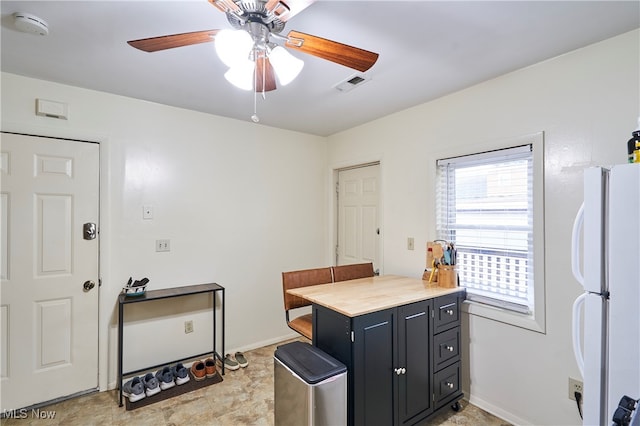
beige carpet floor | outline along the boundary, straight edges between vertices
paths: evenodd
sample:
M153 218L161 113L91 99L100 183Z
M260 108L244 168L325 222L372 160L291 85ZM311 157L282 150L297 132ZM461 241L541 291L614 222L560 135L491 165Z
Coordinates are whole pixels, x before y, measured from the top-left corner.
M254 425L273 425L274 393L273 370L273 353L277 345L272 345L244 353L249 362L249 367L235 371L227 371L222 382L209 386L169 399L130 411L118 406L118 391L109 391L90 394L43 407L34 412L28 410L22 418L3 418L0 422L2 426L53 425L115 425L132 426L136 425L171 426L187 425L192 426L206 425L219 426ZM462 400L462 409L457 413L449 410L430 422L431 425L507 426L507 423Z

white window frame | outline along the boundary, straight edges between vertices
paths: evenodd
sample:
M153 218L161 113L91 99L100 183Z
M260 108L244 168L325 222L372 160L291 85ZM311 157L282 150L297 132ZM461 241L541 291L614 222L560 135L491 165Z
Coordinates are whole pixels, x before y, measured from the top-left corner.
M464 305L464 310L470 314L487 318L542 333L546 332L545 317L545 297L544 234L544 169L543 165L544 151L544 135L541 133L474 145L473 152L466 148L448 150L437 154L436 161L432 162L433 171L432 176L434 180L433 190L436 197L437 160L476 154L527 145L532 145L533 161L533 255L534 265L533 269L534 277L532 290L533 294L534 308L533 312L518 312L508 307L503 308L495 304L483 303L479 297L474 300L467 300ZM434 218L434 229L436 224Z

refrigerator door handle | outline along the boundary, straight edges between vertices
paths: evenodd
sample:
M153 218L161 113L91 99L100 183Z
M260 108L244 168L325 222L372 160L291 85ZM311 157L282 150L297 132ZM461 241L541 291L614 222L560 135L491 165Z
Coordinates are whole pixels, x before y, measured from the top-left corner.
M582 203L575 218L573 226L572 235L571 261L572 271L575 278L580 284L582 286L584 286L584 277L580 269L580 237L584 221L584 203Z
M584 357L580 335L581 327L580 315L581 309L584 305L587 293L582 293L574 302L572 316L572 337L574 354L578 367L583 378L584 378Z

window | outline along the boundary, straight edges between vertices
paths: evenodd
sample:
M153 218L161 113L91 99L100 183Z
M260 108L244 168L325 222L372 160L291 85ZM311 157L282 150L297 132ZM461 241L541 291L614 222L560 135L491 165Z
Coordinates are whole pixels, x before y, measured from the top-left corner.
M438 160L436 174L436 229L438 238L454 242L457 250L457 266L460 285L466 287L468 300L515 314L535 319L537 311L544 302L544 293L536 290L536 282L544 289L544 269L536 266L538 260L542 263L542 256L536 256L536 234L534 225L538 215L534 209L534 143L527 143L522 145Z

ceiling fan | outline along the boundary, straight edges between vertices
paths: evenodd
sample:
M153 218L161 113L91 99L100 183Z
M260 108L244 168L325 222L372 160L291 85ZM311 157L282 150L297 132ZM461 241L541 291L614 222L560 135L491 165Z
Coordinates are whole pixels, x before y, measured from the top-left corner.
M312 4L316 0L207 0L214 6L226 14L228 21L236 31L214 29L128 41L129 45L147 52L151 52L208 42L216 41L216 50L222 61L231 68L225 76L231 83L244 89L262 93L276 89L276 74L282 86L295 78L302 68L303 62L286 51L283 47L315 56L363 72L371 68L377 60L378 54L334 41L292 30L285 36L281 34L287 21ZM239 46L232 43L239 42Z

